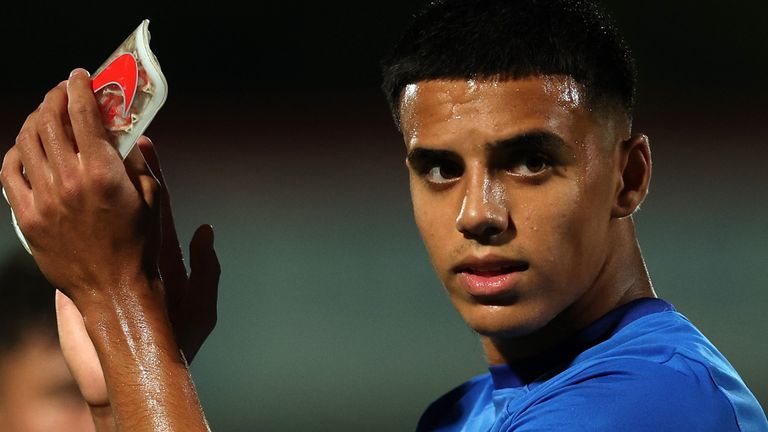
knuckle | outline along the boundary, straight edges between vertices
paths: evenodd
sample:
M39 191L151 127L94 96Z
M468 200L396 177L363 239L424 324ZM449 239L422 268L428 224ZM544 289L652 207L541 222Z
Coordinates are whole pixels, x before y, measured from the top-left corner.
M93 168L90 174L90 181L97 194L108 197L112 196L120 189L121 185L118 177L113 170L105 166L100 165Z
M57 117L56 113L52 110L48 108L45 108L39 112L37 123L45 131L49 133L53 131L57 123Z
M2 163L2 167L0 170L0 178L5 182L9 177L11 169L9 165L11 164L11 160L15 158L15 152L17 152L16 147L12 147L9 151L5 153Z
M62 179L60 187L60 191L61 199L65 202L69 202L76 201L81 197L82 189L78 181L70 179Z
M42 103L40 106L38 106L36 110L31 113L26 117L24 122L24 126L34 124L35 121L39 112L42 107Z
M11 182L10 173L10 169L8 169L4 162L3 167L0 171L0 182L2 183L3 187L8 188Z
M26 128L23 128L18 134L15 140L15 144L18 146L23 148L26 143L30 142L33 138L33 134L31 130Z
M107 170L102 169L98 169L91 172L91 177L92 183L95 189L100 190L105 190L113 188L115 182L114 175Z
M50 219L56 215L58 208L52 200L49 194L45 194L36 197L35 202L35 207L37 211L42 219Z
M43 226L41 222L41 218L35 215L33 215L27 212L19 212L16 216L17 220L17 224L23 233L28 237L32 236L41 230Z
M58 86L47 92L40 107L41 111L46 109L52 104L56 102L57 99L61 97L61 90Z
M68 108L71 114L84 115L90 112L90 105L84 101L80 100L70 100Z

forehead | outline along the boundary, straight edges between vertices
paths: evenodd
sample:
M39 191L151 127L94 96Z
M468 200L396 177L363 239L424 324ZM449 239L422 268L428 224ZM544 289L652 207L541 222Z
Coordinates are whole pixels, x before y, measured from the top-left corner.
M436 145L457 141L465 143L476 141L480 144L510 137L518 133L533 130L545 130L559 135L566 139L571 135L595 127L586 104L582 86L567 76L540 76L514 80L491 79L473 80L433 80L420 82L406 86L401 97L401 126L408 147L426 143Z

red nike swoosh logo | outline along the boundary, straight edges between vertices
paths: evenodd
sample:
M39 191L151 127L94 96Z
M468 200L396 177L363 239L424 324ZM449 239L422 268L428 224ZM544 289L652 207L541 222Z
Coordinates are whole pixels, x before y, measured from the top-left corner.
M112 84L118 85L124 97L123 106L123 116L127 116L134 98L136 91L138 79L138 67L137 62L133 55L129 53L125 53L116 58L103 70L92 79L92 88L94 92L97 92L106 86Z

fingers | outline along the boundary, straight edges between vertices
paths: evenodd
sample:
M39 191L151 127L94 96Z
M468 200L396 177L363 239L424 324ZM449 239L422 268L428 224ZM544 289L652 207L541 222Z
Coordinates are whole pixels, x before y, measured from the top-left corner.
M36 115L36 125L37 133L41 140L54 180L59 183L75 169L78 163L73 133L67 110L68 100L66 88L68 82L64 81L48 92Z
M143 157L142 153L137 146L134 146L128 154L124 160L124 162L127 171L132 172L138 175L150 175L154 176L149 170L149 168Z
M71 74L67 84L68 104L67 109L73 129L74 136L80 151L81 159L86 162L93 158L104 157L105 152L112 153L114 157L120 158L116 150L109 144L108 135L102 123L101 115L91 86L91 82L88 72L83 69L75 69Z
M211 305L215 309L218 292L218 284L221 271L220 264L214 246L214 233L212 225L203 225L198 228L194 234L190 244L190 290L195 291L188 294L188 296L193 297L202 304Z
M52 180L50 170L40 137L37 131L38 110L27 117L16 139L15 146L18 150L20 159L23 166L23 173L28 180L33 190L42 190L48 186Z
M151 208L155 208L157 199L159 199L158 188L159 183L149 168L138 146L134 146L124 160L125 169L128 176L136 188L141 194L144 200Z
M142 154L147 164L152 172L163 187L165 184L160 164L159 159L152 141L147 137L142 135L136 142L136 147L138 147Z
M111 156L102 149L111 149L101 122L99 111L89 85L88 73L81 70L73 74L74 81L63 81L47 93L42 103L25 121L16 139L15 145L7 154L3 178L8 198L21 228L35 226L40 219L38 212L49 210L63 198L77 198L79 189L83 184L83 173L111 173L121 162L113 148ZM78 150L90 147L98 149L102 157L100 166L93 165L87 171L82 169ZM73 128L70 117L83 127ZM75 142L76 137L82 142L79 147ZM103 159L105 155L113 158Z
M170 196L167 185L164 180L158 156L152 142L149 138L142 136L136 143L150 169L161 186L160 208L161 218L161 253L159 259L159 267L165 283L168 303L171 308L178 306L184 294L187 278L187 271L184 264L182 250L180 246L173 216Z
M179 332L180 344L187 360L190 364L203 343L215 326L217 319L217 302L220 265L213 244L214 237L212 227L208 225L203 225L196 231L190 244L191 270L188 288L184 301L182 315L186 319L184 323L185 332Z
M18 147L13 147L6 153L0 174L0 179L2 180L3 192L10 206L13 208L17 215L23 215L31 211L34 204L31 186L23 173L23 167Z
M88 334L81 314L73 302L65 295L57 290L55 301L56 307L57 327L61 346L66 362L82 393L89 405L94 406L103 406L109 403L106 384L100 362L94 346Z

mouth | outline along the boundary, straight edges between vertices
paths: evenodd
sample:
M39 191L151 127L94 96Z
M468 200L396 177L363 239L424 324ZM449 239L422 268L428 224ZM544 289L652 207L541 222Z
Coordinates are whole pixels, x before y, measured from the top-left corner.
M483 277L493 277L509 273L526 271L530 265L524 261L492 257L485 257L479 258L471 257L454 266L453 271L458 274L465 273Z
M502 297L508 297L513 294L515 288L524 273L530 267L527 262L494 257L471 257L453 268L454 273L458 276L460 283L467 293L479 300L485 300Z

